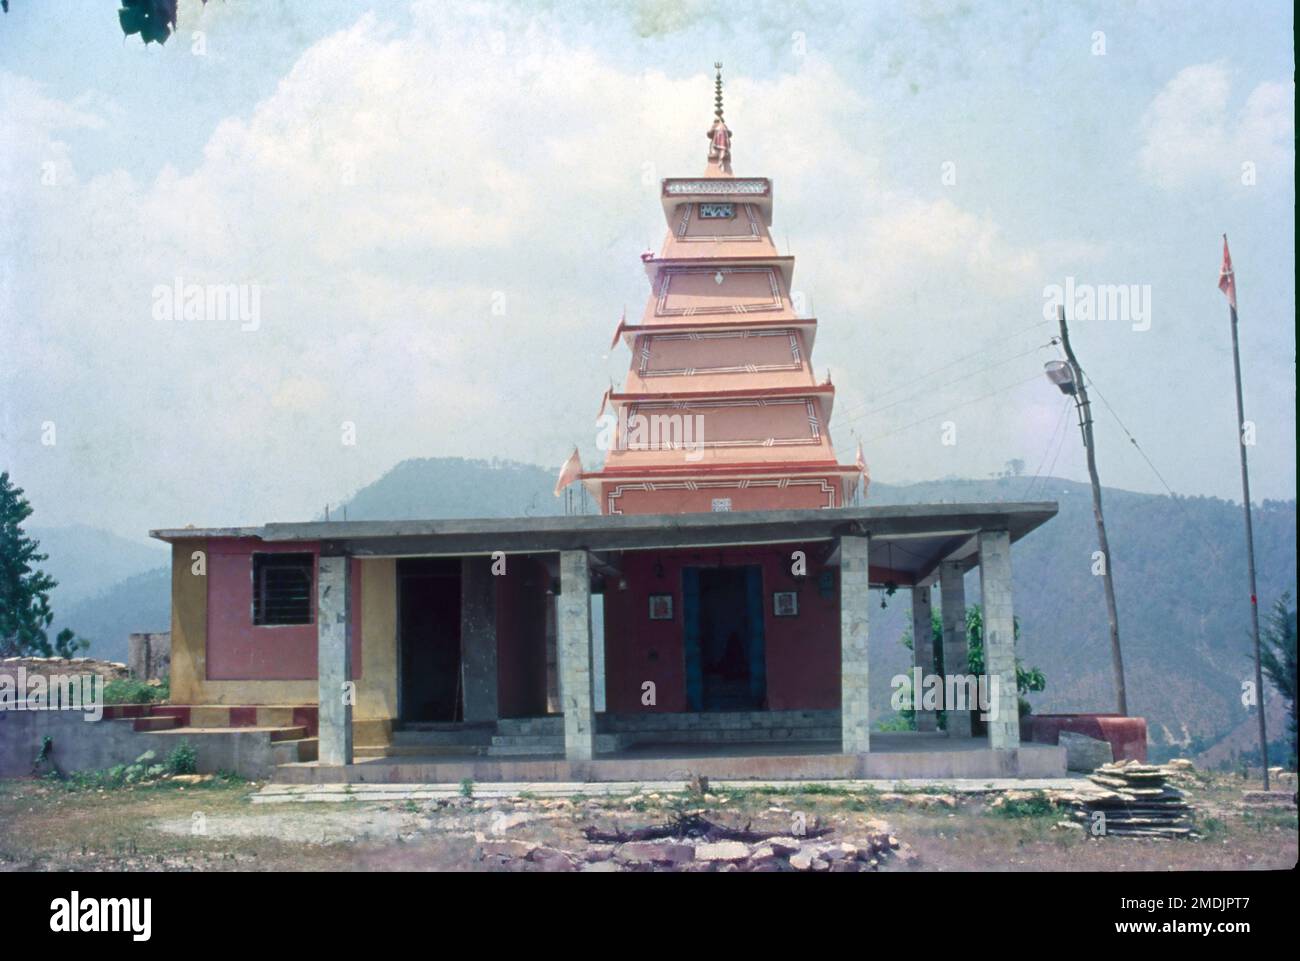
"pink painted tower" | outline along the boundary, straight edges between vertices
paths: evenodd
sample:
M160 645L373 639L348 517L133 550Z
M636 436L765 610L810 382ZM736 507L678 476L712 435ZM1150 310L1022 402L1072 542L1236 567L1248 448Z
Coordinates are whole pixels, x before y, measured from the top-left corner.
M835 507L844 505L859 481L859 466L837 464L828 429L835 388L828 381L818 384L810 362L817 320L799 316L790 297L795 258L779 254L771 238L772 184L766 177L736 177L732 171L732 134L723 117L721 64L716 64L716 110L708 135L708 161L702 177L663 179L660 193L669 232L658 255L642 254L652 293L639 322L621 321L615 335L632 349L631 366L622 391L608 393L604 410L618 419L603 469L582 474L582 480L605 514L677 513Z

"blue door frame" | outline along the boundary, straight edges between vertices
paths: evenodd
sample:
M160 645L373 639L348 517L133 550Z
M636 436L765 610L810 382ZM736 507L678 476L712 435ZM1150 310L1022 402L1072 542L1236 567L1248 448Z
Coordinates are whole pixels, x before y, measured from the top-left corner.
M684 567L682 571L682 584L686 694L688 711L706 711L701 646L701 618L700 571L711 568ZM745 565L736 567L745 573L746 652L749 674L750 693L757 703L762 703L766 691L765 628L761 565Z

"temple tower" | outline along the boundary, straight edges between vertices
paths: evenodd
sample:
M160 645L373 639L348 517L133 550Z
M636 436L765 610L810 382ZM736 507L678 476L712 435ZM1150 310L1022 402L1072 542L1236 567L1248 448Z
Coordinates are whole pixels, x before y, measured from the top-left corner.
M639 320L620 322L614 338L631 348L631 365L622 390L608 392L601 410L616 419L603 469L582 474L583 483L606 515L842 507L858 482L859 466L837 464L828 429L835 389L828 380L818 383L810 366L817 319L798 315L790 297L795 258L779 254L771 238L772 184L766 177L735 177L732 172L732 132L724 120L721 64L717 64L714 119L708 131L707 163L702 177L663 179L661 197L668 230L660 252L641 255L652 292Z

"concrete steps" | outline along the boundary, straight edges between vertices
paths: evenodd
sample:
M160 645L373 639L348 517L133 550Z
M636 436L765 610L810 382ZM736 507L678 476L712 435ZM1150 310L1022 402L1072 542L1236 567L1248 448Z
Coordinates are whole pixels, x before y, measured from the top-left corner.
M305 739L309 735L306 726L299 726L282 728L271 731L270 738L273 742L282 741L295 741Z
M492 740L496 725L490 723L417 722L403 724L393 731L386 743L370 743L354 745L354 757L402 757L443 756L450 757L483 756Z
M281 740L272 742L272 751L277 765L282 764L306 762L318 760L318 739L314 737L304 737L294 740Z
M495 729L493 723L482 724L428 727L421 725L405 725L393 732L391 743L395 746L485 746L491 742Z
M147 716L130 719L132 723L134 732L159 732L178 728L182 726L180 718L173 715L159 715L157 716Z
M491 757L560 756L564 755L564 736L562 730L557 734L499 734L492 737L490 745L487 749L487 755ZM618 735L604 734L597 734L595 740L595 749L597 753L611 753L621 749L621 739Z
M430 745L374 745L354 746L354 757L452 757L483 756L487 751L487 747L479 745L432 744Z

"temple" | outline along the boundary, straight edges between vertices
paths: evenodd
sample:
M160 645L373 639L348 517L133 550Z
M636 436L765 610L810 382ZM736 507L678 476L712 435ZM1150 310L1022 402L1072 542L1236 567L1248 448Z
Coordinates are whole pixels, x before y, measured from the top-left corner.
M834 388L815 377L811 361L816 325L791 299L793 258L779 255L771 240L772 184L765 178L736 177L719 71L704 174L661 182L668 234L660 252L643 255L651 292L642 315L617 327L633 358L622 390L609 389L600 414L610 436L604 465L586 474L572 455L555 490L580 481L600 502L599 515L288 523L236 528L181 528L151 532L172 547L171 704L134 717L147 731L259 731L278 781L653 780L691 772L714 777L947 777L1046 776L1064 773L1063 748L1021 741L1010 574L1012 546L1057 513L1055 503L860 505L853 496L866 465L837 463L828 431ZM895 596L911 607L913 669L932 680L939 669L992 699L957 697L917 705L911 732L872 730L890 711L891 679L870 671L871 650L898 638L870 639L871 611ZM967 575L982 607L982 676L967 673Z
M850 502L862 467L837 464L828 427L835 390L828 379L818 383L810 360L818 321L801 315L792 298L793 256L780 256L771 238L773 190L766 177L736 177L732 171L732 133L724 118L721 64L717 64L715 115L708 133L707 163L701 177L664 179L660 191L668 231L659 253L642 255L651 293L638 323L620 322L614 338L630 347L631 363L622 391L608 393L603 408L615 426L603 468L580 478L606 515L838 507Z

